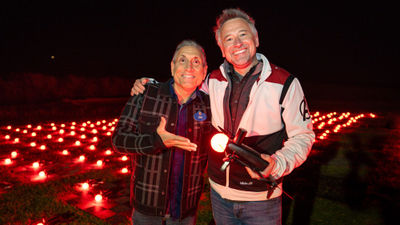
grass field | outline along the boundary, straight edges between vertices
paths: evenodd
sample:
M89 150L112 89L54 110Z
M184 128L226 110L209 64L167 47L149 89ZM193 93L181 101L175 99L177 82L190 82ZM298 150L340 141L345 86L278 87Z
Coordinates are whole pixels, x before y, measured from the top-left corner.
M107 155L106 150L110 149L109 133L112 129L115 117L107 116L107 105L98 105L97 110L78 106L81 103L74 103L78 113L62 117L66 112L44 110L32 117L12 120L3 119L0 128L0 224L37 224L41 222L45 224L129 224L129 175L121 172L124 167L129 168L129 161L123 161L120 155L113 154ZM372 118L367 112L350 125L341 128L336 134L333 130L339 124L344 124L351 118L362 114L358 112L352 112L339 123L328 124L328 112L320 112L315 118L314 128L317 134L317 140L307 161L284 180L284 190L293 196L294 200L284 197L283 210L284 224L392 224L399 207L399 197L400 183L399 179L400 119L397 113L376 113L376 118ZM198 214L198 224L212 224L212 218L208 187L202 197ZM40 165L46 173L45 178L38 176L39 170L33 170L31 164L40 161ZM83 154L87 157L85 163L77 163L78 157ZM86 182L90 185L89 191L81 191L81 185ZM93 199L99 192L103 198L100 202ZM72 136L70 132L73 120L76 134ZM342 112L329 116L338 119ZM15 158L11 155L13 151L19 152ZM100 167L97 163L98 159L104 162ZM80 140L81 145L75 146L76 140ZM68 150L68 155L63 155L63 150ZM66 136L59 134L62 128ZM15 138L19 138L19 142L14 144ZM30 144L36 140L34 148ZM320 128L322 121L326 124ZM87 129L81 131L82 126ZM32 132L36 133L33 139ZM64 141L59 141L62 136ZM98 141L93 141L96 136ZM45 149L40 148L45 144ZM52 138L48 139L50 133Z

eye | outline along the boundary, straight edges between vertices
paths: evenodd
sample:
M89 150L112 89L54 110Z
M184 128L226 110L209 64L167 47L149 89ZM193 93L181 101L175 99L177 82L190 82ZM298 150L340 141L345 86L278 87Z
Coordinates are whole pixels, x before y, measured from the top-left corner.
M194 66L199 66L201 63L199 59L197 58L195 58L195 60L194 58L192 62Z
M181 63L181 64L186 62L186 58L182 57L180 58L179 58L178 62Z

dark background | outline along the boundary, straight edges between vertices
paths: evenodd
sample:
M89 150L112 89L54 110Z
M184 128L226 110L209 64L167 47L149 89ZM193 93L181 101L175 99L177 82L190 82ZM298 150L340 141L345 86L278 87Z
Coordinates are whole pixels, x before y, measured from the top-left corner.
M397 43L399 39L396 7L383 2L363 2L357 3L333 1L314 4L308 3L276 3L279 1L241 1L229 0L213 1L209 0L172 2L168 1L92 1L12 1L1 3L0 10L1 35L0 74L5 80L14 80L16 75L23 73L40 73L62 78L70 74L81 77L124 77L133 80L137 77L151 76L163 81L170 77L170 60L176 46L182 39L193 38L205 47L210 70L217 68L222 61L221 53L215 42L212 28L215 24L215 18L224 8L239 7L249 13L256 21L260 42L259 52L264 54L273 63L284 68L298 77L302 83L310 104L320 108L325 105L340 104L345 100L353 104L362 104L361 109L378 108L397 109L397 71L394 66L399 58L399 49ZM125 86L117 88L127 95L131 85L128 81Z

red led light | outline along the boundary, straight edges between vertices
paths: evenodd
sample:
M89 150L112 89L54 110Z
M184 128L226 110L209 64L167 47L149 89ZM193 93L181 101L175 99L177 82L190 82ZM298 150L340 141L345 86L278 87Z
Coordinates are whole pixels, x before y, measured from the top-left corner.
M95 197L95 201L97 202L101 202L103 198L101 194L97 194Z
M214 150L218 152L224 152L224 151L229 140L228 136L222 133L218 133L214 135L211 140L211 145Z

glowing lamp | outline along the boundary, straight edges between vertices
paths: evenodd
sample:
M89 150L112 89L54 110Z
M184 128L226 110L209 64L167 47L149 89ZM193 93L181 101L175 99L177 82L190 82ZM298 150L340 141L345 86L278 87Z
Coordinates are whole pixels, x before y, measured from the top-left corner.
M40 164L39 166L39 162L34 162L32 165L33 168L35 169L39 168Z
M45 145L41 145L40 148L41 150L45 150L46 148L46 146Z
M75 128L76 127L72 125L70 128L70 129L74 130Z
M85 127L84 129L83 127L79 130L84 131L85 131Z
M58 142L63 142L64 141L63 138L59 137L61 138L58 138Z
M105 153L107 155L111 155L112 153L112 151L110 150L106 150Z
M83 162L85 160L85 156L83 155L81 155L78 160L78 161Z
M122 168L121 171L121 173L125 173L123 174L128 173L128 169L126 168Z
M53 130L55 131L57 129L56 126L53 126L52 129Z
M52 127L56 125L53 123L50 124Z
M38 175L39 175L39 177L43 178L47 176L45 172L46 171L40 171Z
M96 129L93 129L92 132L93 134L97 134L98 133Z
M15 131L18 132L20 131L20 128L16 128Z
M9 130L12 129L12 126L8 125L10 126L7 126L8 131Z
M80 141L76 141L75 144L76 146L80 146L81 145Z
M59 132L59 134L64 134L66 132L62 129L60 129Z
M62 126L64 129L65 125L66 124L61 124L61 128Z
M100 125L101 123L102 122L98 121L97 120L96 125Z
M98 138L97 137L93 137L92 141L95 142L99 141L98 140Z
M89 148L91 150L95 150L95 146L94 145L90 145Z
M106 124L106 120L102 120L103 125L105 122Z
M71 125L76 125L76 122L72 122Z
M32 132L31 135L33 137L37 136L38 135L34 132Z
M35 142L31 142L30 145L31 147L35 147L36 145L36 143Z
M86 182L84 183L82 183L81 188L81 189L86 190L90 189L89 188L89 184Z
M71 131L70 134L72 136L73 136L77 133L75 131Z
M99 160L96 162L97 166L102 166L103 165L103 161L101 160Z
M36 128L37 130L41 130L42 128L39 124Z
M18 143L19 142L19 138L15 138L14 141L14 143Z
M106 126L102 126L102 130L106 130L108 128Z
M121 160L123 161L127 161L128 159L128 157L126 156L122 156Z
M222 133L218 133L214 135L211 140L211 145L214 150L218 152L224 152L224 151L229 140L228 136Z
M86 137L87 136L83 134L79 137L82 139L85 139Z
M64 155L68 155L69 154L68 150L63 150L62 153Z
M6 158L4 161L4 164L7 165L8 165L12 164L12 160L10 158Z
M10 135L6 135L5 138L7 140L9 140L11 138Z
M111 136L111 132L107 132L106 134L107 136Z
M95 201L98 202L102 201L103 198L101 194L97 194L95 197Z
M23 129L23 133L26 134L27 132L26 128L24 131Z
M51 133L50 135L49 133L47 136L48 139L51 139L52 137Z
M28 124L30 125L27 125L27 128L32 128L32 125Z
M18 154L16 151L12 151L14 152L11 152L11 156L12 158L16 158Z
M83 123L82 126L85 127L88 125L85 123Z

